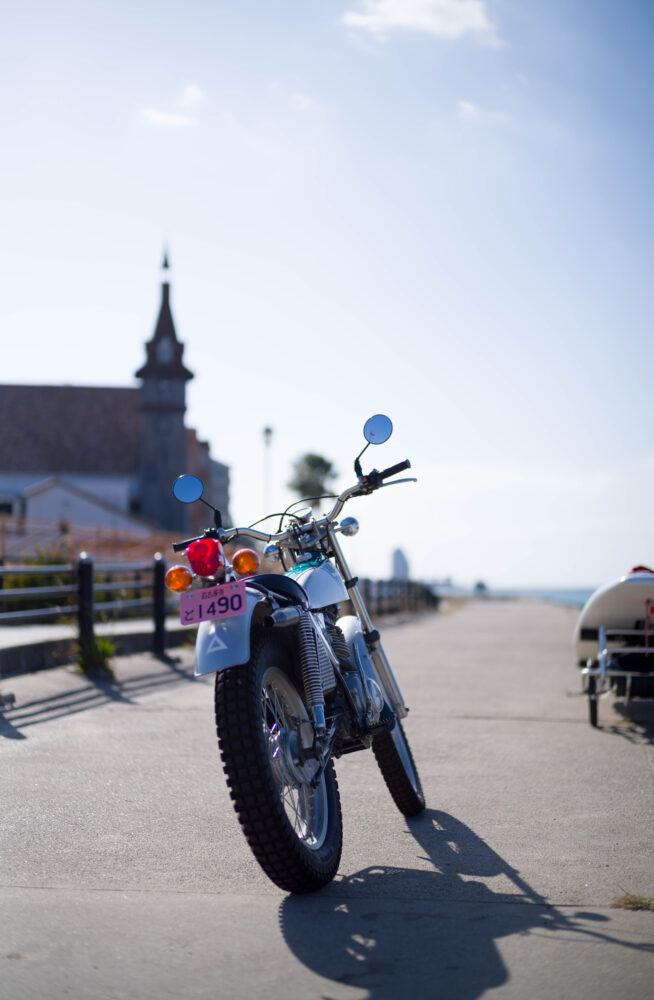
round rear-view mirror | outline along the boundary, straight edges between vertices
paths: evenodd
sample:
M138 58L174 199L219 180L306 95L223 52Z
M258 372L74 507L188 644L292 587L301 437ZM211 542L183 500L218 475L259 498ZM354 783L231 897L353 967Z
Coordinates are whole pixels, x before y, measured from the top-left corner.
M199 478L193 475L185 474L178 477L173 486L173 492L175 497L180 501L184 503L191 503L200 499L203 493L204 488L203 483Z
M392 422L388 416L382 414L378 414L369 418L365 423L363 432L366 439L370 444L380 444L385 442L391 436L393 429Z

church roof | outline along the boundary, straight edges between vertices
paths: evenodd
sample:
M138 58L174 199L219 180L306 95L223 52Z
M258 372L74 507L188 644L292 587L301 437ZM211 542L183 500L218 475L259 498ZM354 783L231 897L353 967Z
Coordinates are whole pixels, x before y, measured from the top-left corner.
M139 466L141 418L138 389L67 386L0 385L0 468L3 472L68 473L81 472L112 475L137 475Z
M29 486L22 491L22 495L27 499L55 490L55 489L84 501L88 504L118 517L123 521L129 521L135 528L147 529L151 527L146 520L102 498L56 476L50 476Z

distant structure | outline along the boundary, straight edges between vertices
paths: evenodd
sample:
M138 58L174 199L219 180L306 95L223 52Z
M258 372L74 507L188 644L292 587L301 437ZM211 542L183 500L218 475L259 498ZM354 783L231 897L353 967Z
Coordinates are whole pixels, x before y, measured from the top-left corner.
M409 580L409 565L406 557L404 553L400 548L393 551L392 558L392 578L398 580Z
M146 361L136 373L141 387L119 388L66 386L0 385L0 512L16 516L132 530L148 534L153 529L181 532L203 527L207 512L198 505L182 505L172 495L173 480L183 472L194 473L205 482L205 496L222 511L224 523L229 523L229 468L210 457L209 448L184 421L186 383L194 376L182 363L184 347L177 337L170 304L169 262L164 256L160 310L152 339L146 343Z

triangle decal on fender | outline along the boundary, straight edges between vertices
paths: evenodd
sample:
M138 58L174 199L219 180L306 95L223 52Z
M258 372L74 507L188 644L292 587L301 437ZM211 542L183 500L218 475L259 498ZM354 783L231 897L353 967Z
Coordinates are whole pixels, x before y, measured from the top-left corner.
M228 648L227 646L219 636L216 631L212 635L210 643L206 650L207 653L224 650Z

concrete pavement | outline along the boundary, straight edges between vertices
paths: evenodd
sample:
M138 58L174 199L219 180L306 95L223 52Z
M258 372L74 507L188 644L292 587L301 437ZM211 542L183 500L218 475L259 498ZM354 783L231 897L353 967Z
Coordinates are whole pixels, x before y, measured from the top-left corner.
M599 730L590 729L570 646L576 611L547 605L516 602L471 602L450 612L383 629L383 641L411 710L406 725L427 795L427 814L407 823L390 800L371 753L354 754L337 763L344 817L344 850L338 879L313 897L289 898L269 882L252 859L232 810L218 758L213 724L211 679L192 679L192 651L181 648L167 664L145 655L117 658L115 684L92 684L66 667L7 679L1 689L16 694L15 708L0 714L0 982L7 997L190 998L297 997L303 1000L395 1000L400 996L473 999L494 991L503 1000L555 997L634 1000L650 995L654 965L654 913L612 909L610 903L627 892L654 897L653 836L654 713L648 703L635 703L632 720L602 701Z

